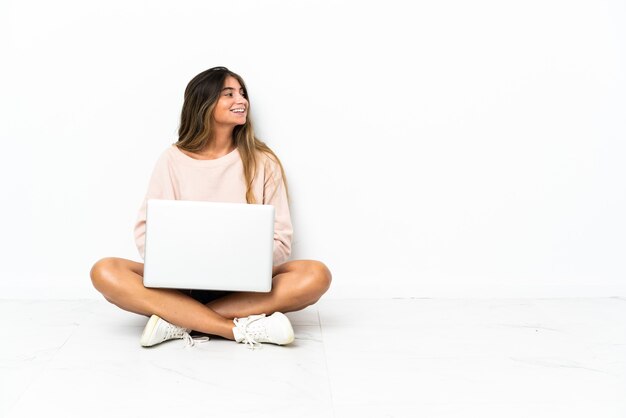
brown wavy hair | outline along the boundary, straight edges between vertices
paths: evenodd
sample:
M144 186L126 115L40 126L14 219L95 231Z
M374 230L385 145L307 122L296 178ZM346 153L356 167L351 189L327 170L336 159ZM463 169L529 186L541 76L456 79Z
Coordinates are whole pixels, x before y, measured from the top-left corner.
M212 126L213 112L227 77L231 76L237 79L244 91L248 104L248 114L245 124L236 126L233 131L233 141L241 157L246 185L246 203L258 203L252 191L252 184L256 174L259 153L264 153L277 163L280 169L285 187L287 190L287 182L282 164L274 152L263 142L255 136L250 116L250 99L243 78L225 67L214 67L203 72L194 77L188 84L185 91L179 131L179 138L175 145L184 150L196 153L202 151L208 143L213 140L212 133Z

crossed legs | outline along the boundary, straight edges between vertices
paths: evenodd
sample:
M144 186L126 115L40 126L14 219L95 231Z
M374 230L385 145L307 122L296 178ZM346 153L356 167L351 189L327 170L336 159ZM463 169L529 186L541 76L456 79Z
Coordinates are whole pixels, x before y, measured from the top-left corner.
M288 312L300 310L316 302L329 288L331 281L331 273L322 262L307 260L291 261L274 267L272 291L268 293L241 292L233 293L204 305L179 290L147 288L143 286L143 264L120 258L106 258L96 262L90 273L93 285L108 301L125 310L147 316L155 314L172 324L204 333L221 336L228 339L234 339L232 328L234 327L233 319L261 313Z

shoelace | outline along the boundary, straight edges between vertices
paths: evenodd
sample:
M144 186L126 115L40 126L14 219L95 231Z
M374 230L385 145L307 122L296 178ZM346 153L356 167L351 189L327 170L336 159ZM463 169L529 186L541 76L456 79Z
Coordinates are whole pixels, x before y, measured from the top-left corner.
M261 334L261 328L249 330L248 329L249 326L256 321L265 317L265 314L261 314L259 315L253 315L247 318L239 319L235 318L234 322L236 326L240 331L243 336L243 342L248 345L250 349L254 349L261 346L261 343L256 340L264 335Z
M185 342L185 348L189 347L193 347L195 344L195 342L199 342L201 343L209 341L209 337L207 336L200 336L192 337L189 333L185 332L183 335L183 338Z
M182 338L185 343L184 348L195 346L195 342L204 342L209 341L209 336L199 336L193 337L183 328L176 326L170 323L166 333L166 340L174 338Z

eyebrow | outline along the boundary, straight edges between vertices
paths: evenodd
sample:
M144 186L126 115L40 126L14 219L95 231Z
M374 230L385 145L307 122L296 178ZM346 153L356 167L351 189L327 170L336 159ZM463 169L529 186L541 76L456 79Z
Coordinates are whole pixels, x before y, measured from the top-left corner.
M222 91L227 90L235 90L235 88L231 87L224 87L222 90ZM241 86L240 90L244 90L243 86L242 88Z

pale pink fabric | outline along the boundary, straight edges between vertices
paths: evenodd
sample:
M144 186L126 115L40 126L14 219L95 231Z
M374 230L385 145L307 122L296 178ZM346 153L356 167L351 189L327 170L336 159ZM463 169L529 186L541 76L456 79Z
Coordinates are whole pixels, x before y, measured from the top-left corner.
M221 202L246 203L246 189L241 158L237 149L222 157L212 160L199 160L186 156L175 144L164 151L158 160L152 174L147 192L139 212L134 232L137 247L142 258L144 258L146 213L146 203L149 198L160 199L193 200ZM291 253L291 241L293 232L285 187L279 165L265 154L259 154L257 170L252 189L258 203L273 205L275 209L274 246L273 261L275 265L285 262Z

